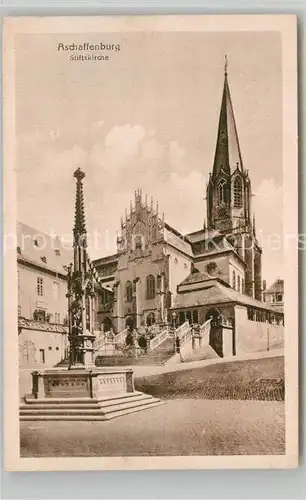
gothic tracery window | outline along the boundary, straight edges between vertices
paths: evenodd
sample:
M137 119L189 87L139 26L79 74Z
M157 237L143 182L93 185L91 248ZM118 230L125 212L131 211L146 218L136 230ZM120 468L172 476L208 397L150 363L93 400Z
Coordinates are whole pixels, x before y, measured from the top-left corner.
M242 183L240 177L237 177L234 182L233 190L234 206L235 207L241 207L242 205Z
M155 279L153 275L148 275L147 278L147 299L154 299L155 297Z
M133 297L133 290L131 281L127 281L126 284L126 298L127 302L131 302Z
M221 180L218 186L218 200L219 204L221 204L225 202L225 181L223 180Z

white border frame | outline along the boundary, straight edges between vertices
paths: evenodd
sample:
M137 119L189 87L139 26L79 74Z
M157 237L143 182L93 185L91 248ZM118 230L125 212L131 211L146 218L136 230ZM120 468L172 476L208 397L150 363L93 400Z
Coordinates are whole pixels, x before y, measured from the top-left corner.
M14 122L15 111L14 92L14 36L19 33L86 33L104 31L141 31L145 30L164 31L279 31L282 39L283 97L283 219L284 242L286 240L284 273L285 287L285 316L286 320L285 333L286 417L286 454L279 456L246 456L132 457L30 458L19 458L19 403L17 313L17 270L15 249L4 252L4 389L5 471L114 470L173 469L194 469L287 468L296 467L298 463L298 252L297 248L298 234L298 175L297 130L297 54L296 15L203 15L173 16L164 16L51 17L31 17L9 18L4 19L3 42L4 141L3 197L4 201L4 246L6 234L16 234L16 165L15 156L16 142ZM293 237L287 242L289 233Z

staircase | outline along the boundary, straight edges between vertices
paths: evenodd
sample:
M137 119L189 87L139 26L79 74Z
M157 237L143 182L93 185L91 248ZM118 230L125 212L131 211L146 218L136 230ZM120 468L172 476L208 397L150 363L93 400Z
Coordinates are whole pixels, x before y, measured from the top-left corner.
M41 399L25 398L25 402L20 405L19 411L20 421L44 421L48 420L59 421L107 421L121 416L155 407L164 403L159 399L141 392L135 391L132 393L125 393L109 396L101 399L83 398L69 398L53 399L51 402L50 399Z
M163 364L171 357L172 357L175 351L174 338L168 337L157 347L153 350L148 352L146 356L147 360L151 362L147 364Z

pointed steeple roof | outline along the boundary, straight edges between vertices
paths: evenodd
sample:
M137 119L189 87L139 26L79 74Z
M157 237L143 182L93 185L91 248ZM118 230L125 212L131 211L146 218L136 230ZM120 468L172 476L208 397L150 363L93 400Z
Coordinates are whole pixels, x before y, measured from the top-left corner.
M227 58L225 55L225 60L224 83L222 99L220 114L216 147L213 171L214 176L218 175L221 170L229 174L234 172L238 166L240 171L243 171L243 166L238 137L233 108L228 81L228 67Z
M74 225L73 231L75 241L81 237L84 237L86 234L86 229L85 216L84 205L83 184L82 182L86 174L79 168L74 172L74 176L77 180L76 185L75 214Z

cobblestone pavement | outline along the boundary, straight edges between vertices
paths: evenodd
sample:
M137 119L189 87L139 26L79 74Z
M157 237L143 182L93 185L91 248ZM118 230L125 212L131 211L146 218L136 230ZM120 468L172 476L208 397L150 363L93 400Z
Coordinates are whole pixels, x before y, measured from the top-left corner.
M166 402L164 405L105 422L21 422L21 457L87 456L200 455L244 455L285 454L284 404L280 402L252 401L206 400L189 400L179 399Z

